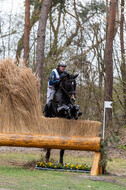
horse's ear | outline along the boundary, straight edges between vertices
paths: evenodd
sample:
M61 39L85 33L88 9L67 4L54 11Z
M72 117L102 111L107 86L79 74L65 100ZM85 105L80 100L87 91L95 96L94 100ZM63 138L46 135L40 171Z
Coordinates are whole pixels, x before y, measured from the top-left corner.
M74 79L78 77L79 74L75 74L77 75L74 75Z

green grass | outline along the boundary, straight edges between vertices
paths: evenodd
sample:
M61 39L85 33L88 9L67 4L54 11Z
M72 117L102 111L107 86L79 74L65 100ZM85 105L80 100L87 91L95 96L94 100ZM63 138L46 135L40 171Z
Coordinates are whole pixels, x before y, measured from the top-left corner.
M27 190L25 189L32 190L69 190L67 189L76 190L91 189L96 190L94 189L103 190L125 190L126 186L115 184L114 181L118 183L122 182L122 184L125 183L125 178L121 177L121 178L117 177L103 176L105 179L109 179L113 180L112 183L108 182L96 181L92 181L89 174L64 172L52 171L33 170L25 168L22 166L17 166L13 164L18 164L22 165L22 163L26 163L29 161L36 160L36 161L40 159L41 154L39 153L20 153L16 152L18 153L1 153L0 156L0 189L17 190ZM125 164L125 160L114 159L114 161L107 164L110 171L114 171L115 167L116 171L120 168L120 172L126 170ZM92 158L83 157L77 156L75 157L66 155L65 157L65 161L75 164L75 163L84 162L88 163L92 162ZM59 160L58 159L59 155L56 155L51 158Z
M37 160L41 158L41 154L39 153L24 153L14 152L8 153L9 152L5 153L1 153L0 155L0 159L4 161L5 159L5 161L9 161L14 162L12 161L16 162L16 161L20 163L20 162L24 162L23 163L28 161Z
M118 148L126 151L126 145L118 145Z
M113 160L108 162L107 165L107 171L113 173L119 173L117 174L122 173L120 174L125 173L126 173L126 160L124 159L115 159L117 158L113 159Z
M75 190L84 189L89 189L87 188L96 189L101 189L99 190L105 189L109 190L110 189L115 189L113 190L121 189L125 189L125 188L115 184L111 183L92 181L88 179L84 179L83 176L87 174L79 174L63 172L54 172L48 171L32 170L24 169L19 167L1 166L0 169L0 188L6 188L20 190L30 189L31 190L47 189L52 190L56 190L77 189Z

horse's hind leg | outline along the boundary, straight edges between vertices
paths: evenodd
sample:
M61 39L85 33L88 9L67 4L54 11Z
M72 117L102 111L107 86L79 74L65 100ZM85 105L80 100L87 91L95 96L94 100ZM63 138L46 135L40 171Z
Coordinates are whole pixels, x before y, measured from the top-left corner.
M59 161L62 165L63 163L63 159L64 151L66 150L60 150L60 161Z
M50 162L49 161L51 149L47 149L46 156L45 155L46 163Z

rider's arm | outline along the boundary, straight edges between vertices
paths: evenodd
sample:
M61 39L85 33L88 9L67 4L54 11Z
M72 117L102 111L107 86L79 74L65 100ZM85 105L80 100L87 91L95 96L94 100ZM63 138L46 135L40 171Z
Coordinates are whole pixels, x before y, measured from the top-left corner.
M54 71L52 71L49 78L49 85L55 85L59 82L56 80L56 75Z
M56 76L56 75L54 71L52 71L49 78L49 85L54 85L55 88L59 88L58 87L60 83L68 74L65 70L62 74L61 74L59 79L57 81Z

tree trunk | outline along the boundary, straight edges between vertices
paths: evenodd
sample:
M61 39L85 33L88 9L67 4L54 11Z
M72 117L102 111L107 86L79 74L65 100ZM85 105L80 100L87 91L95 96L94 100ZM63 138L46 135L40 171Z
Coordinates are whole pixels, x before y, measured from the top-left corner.
M42 93L42 87L43 71L44 57L45 41L46 24L47 23L48 13L49 13L52 0L44 0L43 3L40 15L38 30L37 37L37 41L36 58L36 75L39 77L40 81L40 93Z
M57 58L58 57L57 53L58 43L58 34L61 21L62 6L62 4L60 4L58 15L58 19L56 20L58 20L56 28L55 26L52 19L52 14L50 14L50 24L52 28L54 35L54 39L52 47L50 52L50 56L55 56Z
M113 45L115 24L116 10L116 0L111 0L110 5L110 12L109 17L108 28L106 40L105 57L106 74L105 83L105 101L112 101L113 84L113 56L112 58L113 50ZM106 120L107 126L110 121L111 124L112 120L112 111L111 109L107 109L106 112Z
M23 34L20 39L19 39L17 48L16 53L16 59L17 61L15 62L19 63L20 55L21 57L21 52L24 47L24 34ZM31 30L35 23L39 20L40 10L41 9L37 9L35 5L34 10L32 13L32 15L30 21L30 30Z
M123 91L124 107L124 119L126 125L126 66L124 54L125 54L124 43L124 36L123 32L124 22L124 0L121 0L121 14L120 29L120 36L121 52L121 71L122 79Z
M30 29L30 0L25 0L25 19L24 34L24 61L26 66L28 66L29 62L29 43Z
M109 15L108 4L108 0L106 0L106 29L109 29L108 28L108 23ZM107 31L108 30L106 30L106 31Z

